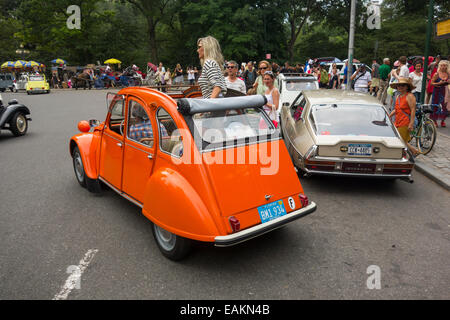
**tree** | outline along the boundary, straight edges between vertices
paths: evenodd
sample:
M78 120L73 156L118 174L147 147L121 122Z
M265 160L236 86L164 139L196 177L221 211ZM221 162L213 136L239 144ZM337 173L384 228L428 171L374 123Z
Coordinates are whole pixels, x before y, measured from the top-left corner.
M160 23L168 16L170 15L169 13L171 6L175 5L176 0L125 0L135 6L141 13L145 18L147 23L148 39L151 60L155 63L159 60L158 53L157 28Z

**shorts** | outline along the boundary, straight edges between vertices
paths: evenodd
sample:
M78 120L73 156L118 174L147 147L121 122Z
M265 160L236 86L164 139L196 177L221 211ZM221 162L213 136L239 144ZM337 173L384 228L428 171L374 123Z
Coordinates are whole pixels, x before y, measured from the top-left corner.
M371 87L380 87L380 79L378 78L373 78L372 80Z
M412 140L411 139L410 132L408 126L401 126L403 127L398 127L397 129L401 137L404 141L406 143L407 143Z

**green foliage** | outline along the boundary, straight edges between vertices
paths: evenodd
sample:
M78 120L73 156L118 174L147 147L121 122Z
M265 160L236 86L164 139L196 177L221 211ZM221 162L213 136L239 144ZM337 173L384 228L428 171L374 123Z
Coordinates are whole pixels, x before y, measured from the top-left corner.
M15 51L21 46L31 52L23 58L48 64L54 58L64 58L71 65L83 65L112 58L120 59L124 66L134 63L144 69L147 61L157 64L161 60L172 69L178 62L184 66L199 64L196 48L197 39L209 35L216 37L220 42L225 59L239 61L262 60L268 52L276 62L282 63L287 60L293 62L303 62L307 57L336 56L342 59L347 56L350 7L350 0L185 0L0 0L0 62L22 58ZM369 64L374 57L396 59L402 55L422 55L424 50L427 19L428 1L396 0L384 0L382 7L382 30L368 30L363 22L367 19L365 6L369 0L357 1L357 10L355 44L355 57ZM68 5L80 5L82 11L81 30L69 30L66 25ZM448 0L436 0L435 20L450 16ZM450 41L439 41L432 39L431 54L449 54Z

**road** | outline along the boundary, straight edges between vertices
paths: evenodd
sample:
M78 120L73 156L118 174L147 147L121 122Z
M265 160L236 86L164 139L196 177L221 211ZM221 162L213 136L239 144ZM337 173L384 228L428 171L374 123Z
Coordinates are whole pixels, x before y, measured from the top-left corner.
M153 239L150 224L137 207L110 190L99 196L91 194L79 186L75 178L68 148L69 137L77 133L77 121L84 119L104 119L106 114L105 91L54 91L49 95L3 94L5 102L14 97L32 109L32 120L27 136L16 138L4 130L0 135L0 299L52 299L62 292L72 266L81 265L87 254L91 254L81 276L80 289L74 288L66 297L71 299L301 299L450 299L448 287L450 280L450 200L449 193L416 171L414 183L328 178L310 178L301 180L307 195L318 204L318 210L313 214L272 233L231 248L216 248L200 243L186 260L176 263L161 256ZM368 266L378 266L381 273L381 289L368 290L367 285Z

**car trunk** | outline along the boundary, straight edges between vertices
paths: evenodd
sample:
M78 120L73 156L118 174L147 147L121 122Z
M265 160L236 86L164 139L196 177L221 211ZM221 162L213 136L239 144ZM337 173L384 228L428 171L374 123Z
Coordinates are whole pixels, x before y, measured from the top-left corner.
M357 158L382 159L392 159L398 160L402 159L402 152L405 147L403 143L397 138L362 137L358 136L343 137L331 136L317 136L318 155L322 157L334 157Z
M203 160L209 176L211 184L214 190L222 217L229 217L276 201L303 192L295 171L284 144L282 140L276 141L209 152L203 154ZM222 159L222 164L207 164L211 158L218 160ZM237 161L238 155L245 155L245 161ZM265 147L269 148L269 157L264 156ZM257 216L257 210L253 210Z

